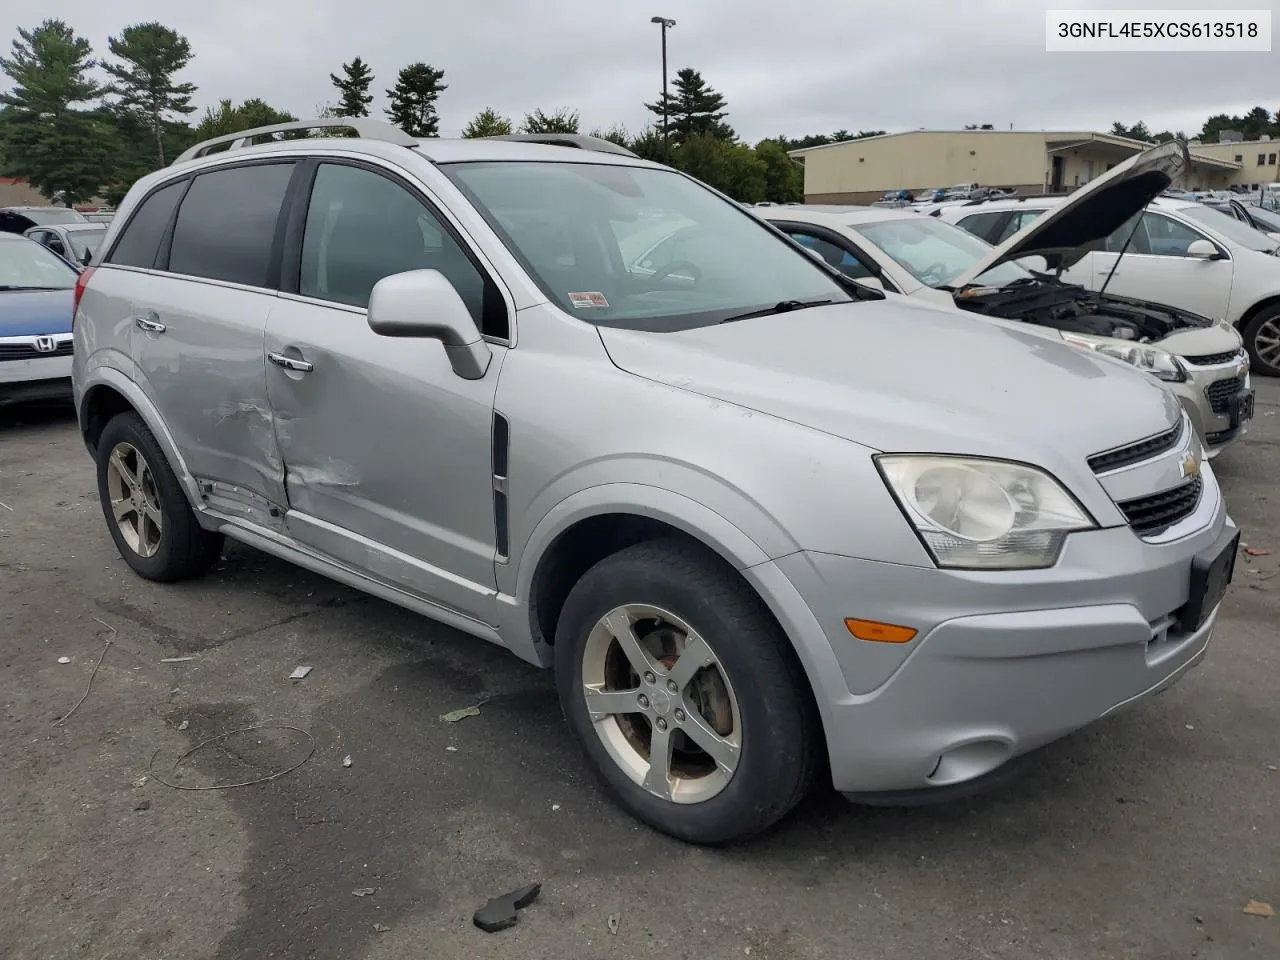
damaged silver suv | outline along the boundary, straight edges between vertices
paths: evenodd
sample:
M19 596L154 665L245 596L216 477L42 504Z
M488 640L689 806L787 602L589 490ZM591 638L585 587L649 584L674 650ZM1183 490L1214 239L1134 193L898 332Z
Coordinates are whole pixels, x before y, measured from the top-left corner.
M1212 469L1176 400L1147 375L998 318L956 323L953 310L888 298L811 257L780 232L689 177L592 138L420 140L370 120L326 120L263 128L201 144L133 186L76 294L74 386L85 443L95 459L105 521L123 557L141 577L170 582L205 572L228 536L411 609L554 670L565 718L613 796L636 817L686 841L721 842L762 830L792 809L819 769L854 799L941 798L986 784L1027 752L1171 684L1204 657L1239 541ZM349 125L360 137L253 141L298 129ZM693 224L698 238L654 260L654 245Z

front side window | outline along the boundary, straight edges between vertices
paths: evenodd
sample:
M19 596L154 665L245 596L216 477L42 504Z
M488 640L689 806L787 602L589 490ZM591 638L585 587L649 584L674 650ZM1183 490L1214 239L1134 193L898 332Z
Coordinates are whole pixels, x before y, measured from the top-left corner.
M282 205L294 167L294 163L269 163L215 170L197 175L182 201L175 224L168 269L175 273L260 287L272 286L271 252Z
M78 275L76 270L43 245L27 238L0 239L0 291L47 289L68 289L74 286Z
M956 226L930 218L915 218L858 224L855 228L860 234L907 270L920 282L933 287L945 286L980 260L991 256L992 246ZM1017 263L1006 262L998 265L980 275L975 282L985 285L1001 286L1033 276Z
M565 311L590 323L664 332L700 327L785 301L849 301L850 295L810 257L776 235L755 217L679 173L668 169L594 163L483 162L442 164L441 169L464 191L547 296Z
M1150 249L1145 226L1146 222L1144 212L1140 211L1130 217L1105 238L1103 249L1109 253L1124 253L1147 254L1154 252Z
M1206 239L1203 235L1187 226L1162 215L1146 211L1143 215L1143 222L1150 254L1164 256L1187 257L1190 244L1198 240Z
M857 280L875 277L875 273L851 251L828 240L801 232L790 232L790 236L801 244L818 253L829 264L851 278Z
M96 253L106 233L105 226L101 229L89 230L91 229L68 231L67 235L73 249L72 252L77 259L84 260L87 255L91 255Z
M374 285L386 276L418 269L437 269L449 280L467 306L479 329L486 334L502 337L508 336L506 310L495 290L429 208L403 186L374 171L354 166L327 163L319 165L313 186L303 238L298 290L301 295L366 308Z
M1022 210L1017 211L1011 216L994 243L999 244L1021 230L1044 214L1044 210Z

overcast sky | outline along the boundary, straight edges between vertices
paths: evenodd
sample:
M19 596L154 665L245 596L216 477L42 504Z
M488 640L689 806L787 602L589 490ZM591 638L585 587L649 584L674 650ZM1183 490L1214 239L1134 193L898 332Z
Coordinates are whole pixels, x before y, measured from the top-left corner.
M222 98L260 97L303 118L337 97L327 75L358 54L375 69L374 116L380 116L399 67L422 60L444 70L449 87L439 102L442 136L456 135L475 112L489 105L518 121L526 110L569 107L580 111L584 129L621 123L636 132L651 118L641 103L654 100L661 84L659 28L648 19L659 14L678 21L668 34L670 70L694 66L727 98L731 123L742 138L865 129L957 128L971 122L1026 129L1106 129L1115 120L1195 133L1210 113L1239 113L1257 104L1280 110L1280 57L1276 52L1228 54L1047 53L1044 49L1044 8L1217 8L1228 0L1128 0L1122 3L1018 0L891 0L884 2L813 0L790 5L773 0L650 0L646 5L605 0L179 0L45 0L35 5L3 0L4 22L33 25L45 16L64 18L103 55L108 37L130 23L155 19L188 36L196 56L182 77L200 87L196 101L202 109ZM1275 8L1277 0L1237 0L1236 7Z

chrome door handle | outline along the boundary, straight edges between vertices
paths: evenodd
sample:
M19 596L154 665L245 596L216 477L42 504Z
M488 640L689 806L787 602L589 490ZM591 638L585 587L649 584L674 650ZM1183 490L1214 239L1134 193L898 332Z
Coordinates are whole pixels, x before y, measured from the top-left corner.
M267 355L269 360L279 366L287 370L304 373L311 372L314 368L312 363L305 360L292 357L279 353L272 352Z
M141 315L134 318L134 322L137 327L143 331L160 334L165 332L167 328L166 325L152 318L152 316Z

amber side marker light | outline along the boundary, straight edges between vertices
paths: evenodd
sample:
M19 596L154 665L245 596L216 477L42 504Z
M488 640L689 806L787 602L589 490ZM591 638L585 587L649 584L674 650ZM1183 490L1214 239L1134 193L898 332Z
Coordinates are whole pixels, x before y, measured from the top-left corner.
M915 628L869 620L853 618L846 618L844 622L851 635L860 640L872 642L893 643L906 643L912 640L918 632Z

